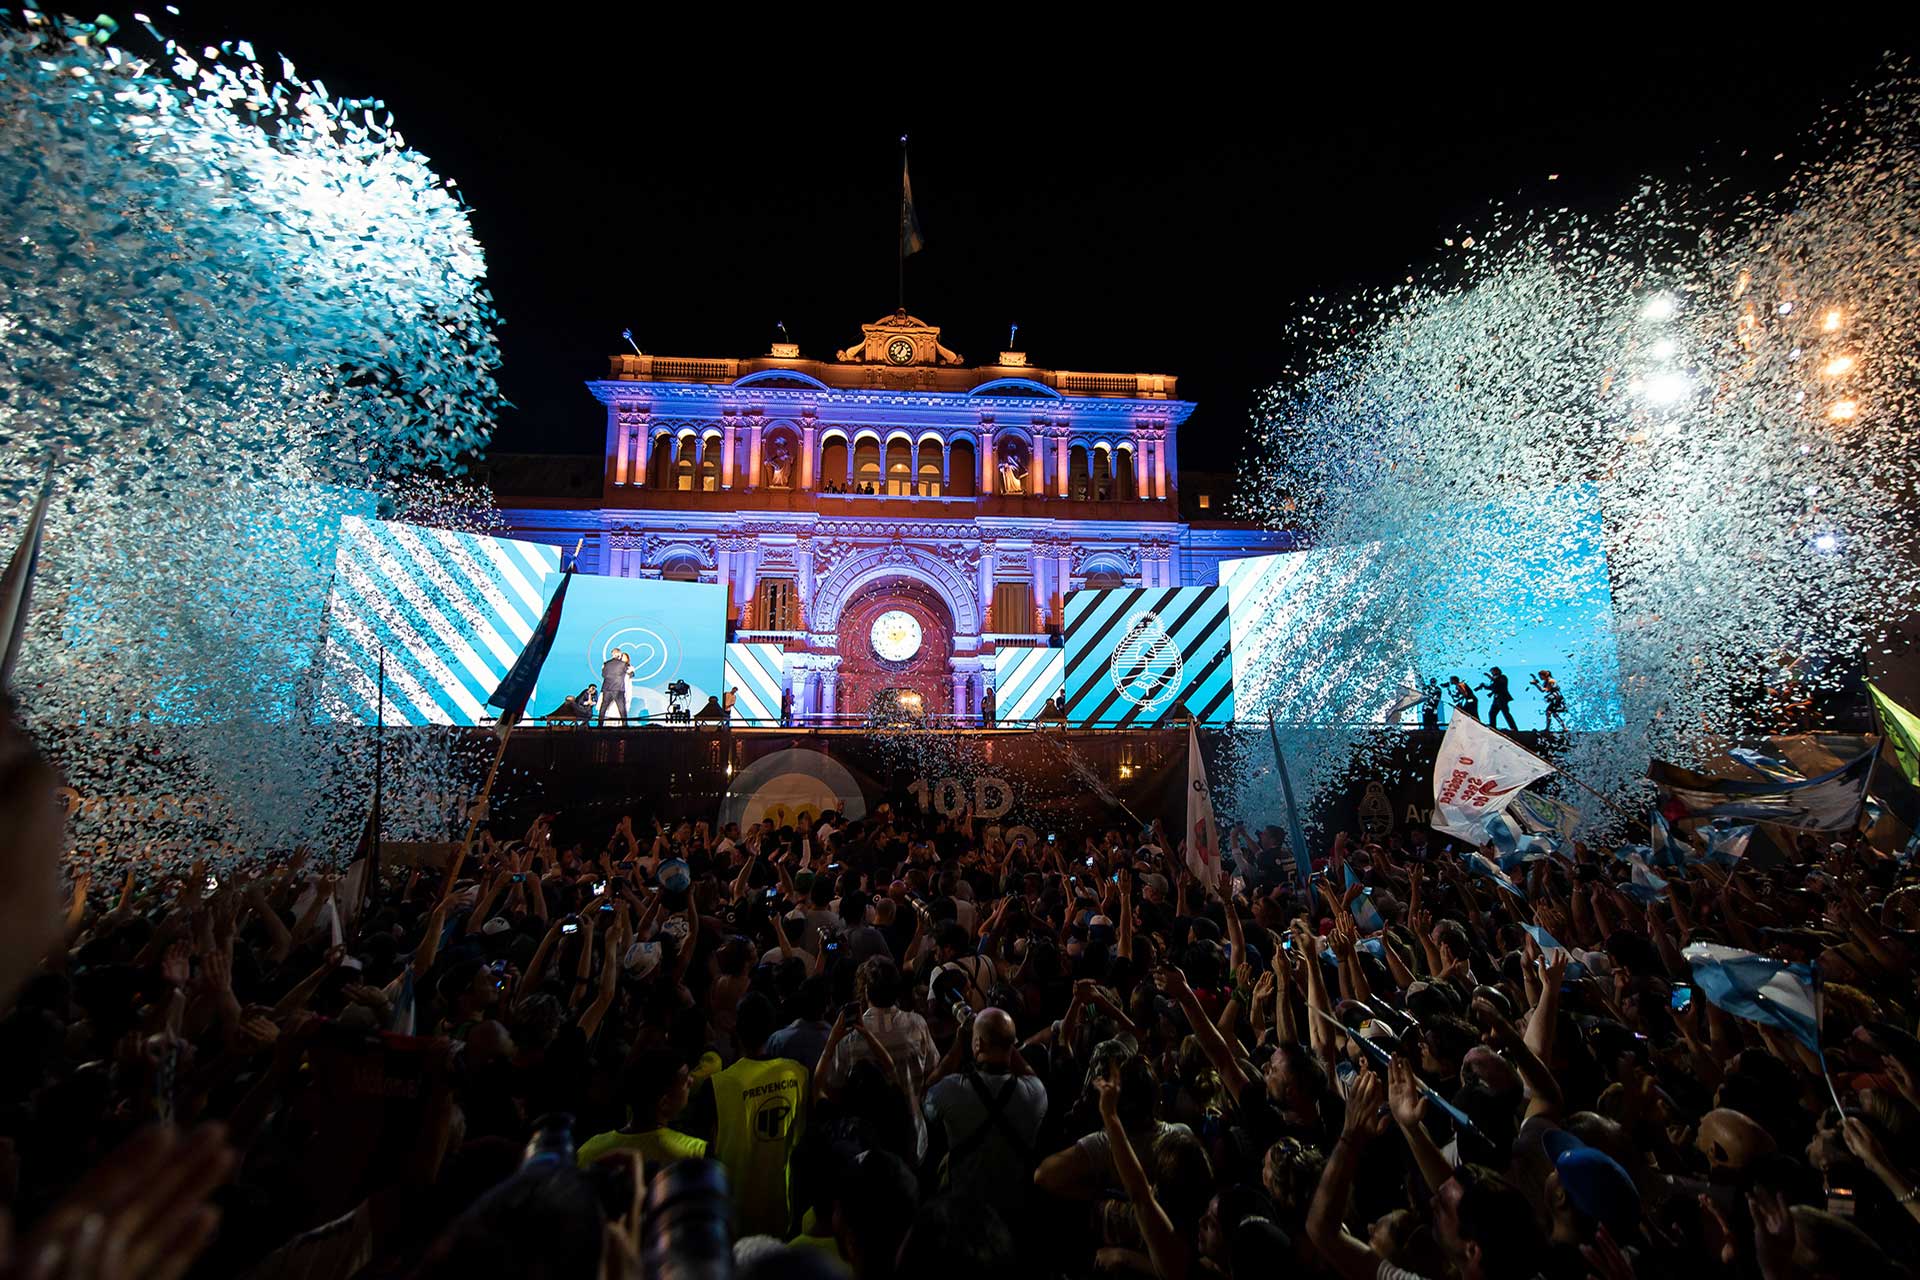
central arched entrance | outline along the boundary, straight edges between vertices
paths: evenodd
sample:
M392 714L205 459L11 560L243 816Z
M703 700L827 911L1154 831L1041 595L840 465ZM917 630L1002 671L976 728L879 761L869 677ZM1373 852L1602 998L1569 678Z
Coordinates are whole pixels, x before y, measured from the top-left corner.
M861 585L842 606L838 623L840 692L838 705L842 713L858 715L889 723L936 717L952 710L951 660L954 649L954 621L945 600L927 583L907 574L886 575Z

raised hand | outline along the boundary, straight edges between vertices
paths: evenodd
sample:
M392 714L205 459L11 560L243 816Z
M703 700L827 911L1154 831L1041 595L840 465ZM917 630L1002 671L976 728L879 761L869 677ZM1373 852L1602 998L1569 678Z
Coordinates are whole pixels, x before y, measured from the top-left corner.
M1396 1057L1389 1063L1388 1099L1393 1119L1403 1128L1416 1128L1424 1121L1427 1109L1427 1098L1419 1089L1410 1063L1404 1058Z
M0 1245L0 1269L7 1275L98 1280L175 1280L193 1266L218 1226L219 1210L209 1203L212 1192L225 1181L235 1162L222 1127L209 1124L183 1135L168 1125L147 1128L94 1167L91 1173L44 1217L33 1233L15 1249Z
M1378 1076L1369 1071L1362 1071L1354 1080L1347 1097L1343 1136L1353 1137L1366 1142L1384 1133L1392 1118L1388 1113L1384 1097L1384 1089Z

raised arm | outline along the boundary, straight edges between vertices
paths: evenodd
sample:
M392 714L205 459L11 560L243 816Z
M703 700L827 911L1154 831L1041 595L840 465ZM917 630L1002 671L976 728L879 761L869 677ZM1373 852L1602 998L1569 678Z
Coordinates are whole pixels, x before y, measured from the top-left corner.
M1374 1280L1382 1262L1369 1246L1346 1232L1343 1222L1364 1143L1382 1134L1389 1119L1382 1114L1383 1091L1378 1076L1364 1070L1356 1078L1348 1096L1344 1128L1327 1160L1306 1217L1307 1234L1323 1260L1347 1280Z
M1186 1016L1196 1040L1220 1077L1232 1098L1237 1099L1248 1083L1248 1078L1227 1041L1204 1010L1181 971L1173 966L1165 966L1155 971L1154 978L1162 992L1178 1003Z
M1103 1126L1108 1138L1116 1171L1127 1195L1159 1280L1186 1280L1189 1260L1187 1251L1164 1208L1157 1201L1153 1188L1120 1120L1118 1110L1120 1087L1118 1064L1110 1064L1107 1073L1095 1080Z

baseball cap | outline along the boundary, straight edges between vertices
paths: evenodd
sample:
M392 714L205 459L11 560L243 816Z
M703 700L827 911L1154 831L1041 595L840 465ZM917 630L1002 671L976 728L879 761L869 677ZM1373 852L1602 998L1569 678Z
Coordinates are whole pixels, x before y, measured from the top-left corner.
M1599 1222L1617 1235L1631 1230L1641 1216L1641 1200L1639 1192L1626 1170L1610 1156L1584 1142L1572 1132L1554 1128L1542 1136L1542 1143L1558 1174L1561 1187L1576 1210Z
M675 858L662 861L659 865L658 872L659 883L664 890L677 893L684 892L690 887L691 877L689 866L684 860Z
M638 979L643 979L650 975L659 965L661 960L661 948L659 943L654 941L635 942L630 946L623 959L624 966Z

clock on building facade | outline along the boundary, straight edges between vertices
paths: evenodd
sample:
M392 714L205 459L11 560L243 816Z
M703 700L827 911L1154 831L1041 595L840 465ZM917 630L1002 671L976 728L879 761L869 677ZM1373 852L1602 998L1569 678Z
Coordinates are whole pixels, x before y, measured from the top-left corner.
M874 621L870 630L870 639L874 652L885 661L904 662L912 658L920 649L923 639L921 625L910 613L895 609L881 613Z
M887 359L894 365L906 365L912 362L914 355L914 344L906 337L896 337L889 342L886 348Z

